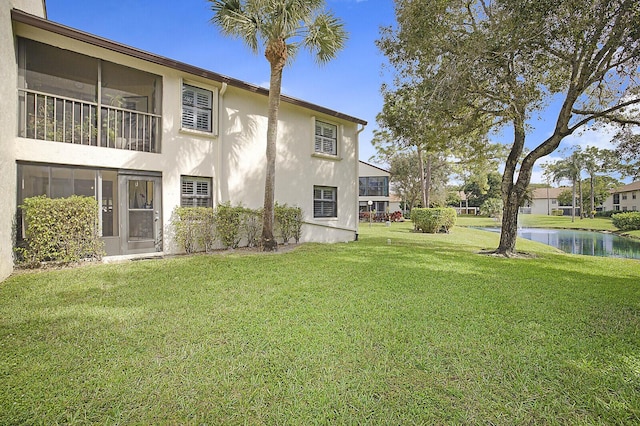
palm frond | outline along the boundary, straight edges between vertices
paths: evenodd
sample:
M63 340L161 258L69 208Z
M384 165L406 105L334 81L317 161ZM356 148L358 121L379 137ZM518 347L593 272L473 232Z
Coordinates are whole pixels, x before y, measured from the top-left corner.
M317 62L321 63L325 63L334 58L337 54L344 46L348 35L341 20L328 13L321 13L309 24L306 34L303 39L302 45L315 55Z
M219 28L223 34L241 39L254 53L258 53L259 43L260 21L258 16L253 13L249 7L243 7L241 0L208 0L211 4L210 8L214 13L210 21Z

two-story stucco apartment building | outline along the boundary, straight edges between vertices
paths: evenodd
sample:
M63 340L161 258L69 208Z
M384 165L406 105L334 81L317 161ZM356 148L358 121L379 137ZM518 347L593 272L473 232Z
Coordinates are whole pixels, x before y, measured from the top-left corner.
M12 245L14 228L20 238L23 225L17 209L23 199L37 195L62 197L74 194L95 196L101 206L100 225L108 256L173 251L169 221L175 207L182 205L214 206L224 201L255 208L263 206L268 91L254 85L101 38L47 20L44 0L3 0L0 10L0 193L4 196L0 208L0 279L6 277L13 269ZM353 240L358 227L358 135L367 123L361 119L283 95L280 113L276 177L276 201L302 207L304 214L303 241L331 242Z
M611 194L605 202L605 210L610 211L640 211L640 181L636 181L617 188L611 191Z

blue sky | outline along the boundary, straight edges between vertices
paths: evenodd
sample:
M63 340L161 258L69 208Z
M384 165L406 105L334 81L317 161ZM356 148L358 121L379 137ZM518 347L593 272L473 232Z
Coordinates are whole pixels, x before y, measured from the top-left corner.
M184 0L180 1L158 0L47 0L47 12L50 20L134 47L251 83L268 87L269 66L262 54L253 54L238 40L223 37L209 21L211 14L207 0ZM375 116L382 109L381 84L391 80L390 74L383 72L384 57L375 46L375 40L380 37L380 27L395 24L393 0L326 0L328 8L345 22L349 37L346 47L335 60L319 67L306 52L300 52L295 62L283 71L283 93L301 99L363 119L369 123L360 136L360 159L366 161L376 153L370 143L376 125ZM611 147L610 142L613 130L586 133L569 136L560 147L585 146ZM531 148L546 138L554 127L553 112L558 106L551 104L549 109L531 121L534 131L527 137ZM489 137L495 141L509 142L510 135L506 132ZM558 151L538 162L553 162L562 156ZM535 168L532 182L542 182L540 166Z
M158 0L47 0L47 13L50 20L146 51L200 67L254 84L268 87L269 65L262 54L253 54L240 41L221 36L216 27L209 23L211 14L207 0L184 0L180 1ZM326 0L328 8L344 21L349 37L346 47L335 60L320 66L305 52L300 52L295 62L283 71L283 94L301 99L363 119L369 123L360 135L360 159L367 161L375 152L370 144L373 131L376 127L375 118L382 106L380 91L383 57L374 44L379 35L379 27L394 24L393 0Z

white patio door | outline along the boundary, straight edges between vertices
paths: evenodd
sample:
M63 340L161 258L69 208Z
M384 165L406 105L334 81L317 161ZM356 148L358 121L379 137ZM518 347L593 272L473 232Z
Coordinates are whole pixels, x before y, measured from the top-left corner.
M121 223L121 250L122 254L145 253L162 251L161 184L161 177L146 175L129 175L121 174L119 178Z

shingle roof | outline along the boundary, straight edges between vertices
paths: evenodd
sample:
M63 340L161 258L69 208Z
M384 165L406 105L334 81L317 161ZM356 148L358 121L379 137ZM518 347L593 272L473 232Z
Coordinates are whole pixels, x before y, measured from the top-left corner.
M614 193L618 193L634 191L640 190L640 181L638 181L616 188L610 192Z
M560 194L561 193L567 190L572 190L568 187L562 187L556 188L550 187L548 188L537 188L533 190L533 199L557 199Z

